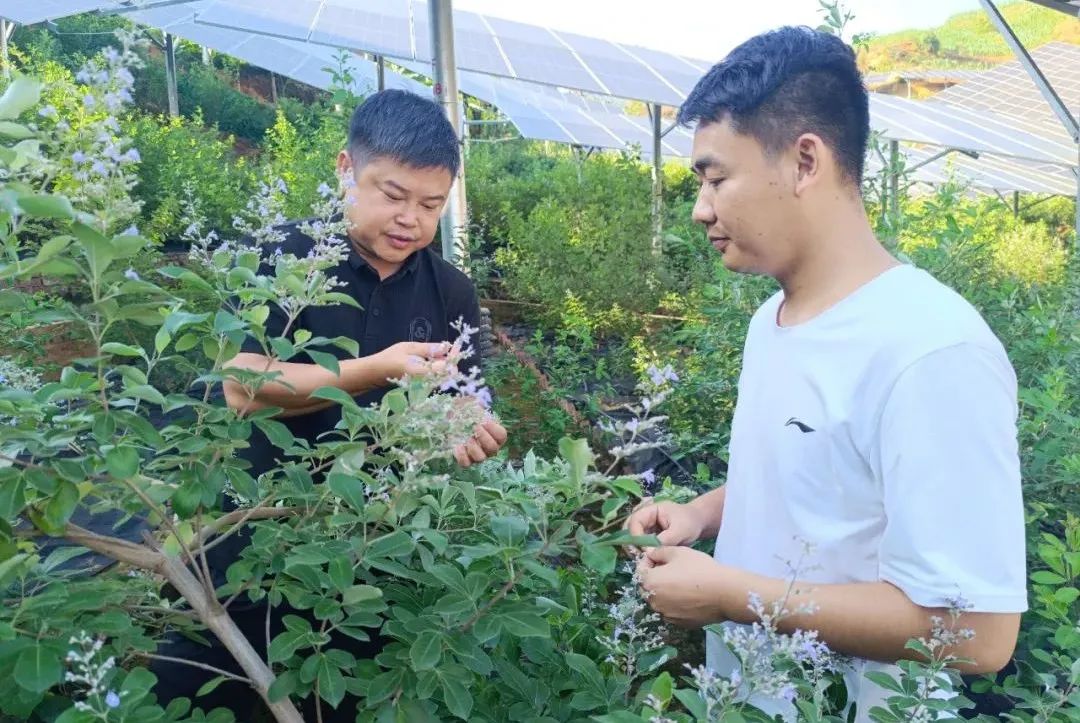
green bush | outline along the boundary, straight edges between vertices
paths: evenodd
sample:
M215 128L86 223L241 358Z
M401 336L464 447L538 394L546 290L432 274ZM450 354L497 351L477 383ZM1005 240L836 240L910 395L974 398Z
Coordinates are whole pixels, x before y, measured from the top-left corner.
M246 160L235 153L231 144L203 125L197 113L193 119L138 116L128 121L126 130L133 138L142 155L138 184L134 190L135 196L143 202L142 231L147 237L159 242L177 240L184 229L181 220L188 189L210 226L216 228L229 228L233 214L245 205L252 188L251 171Z
M234 88L214 68L199 64L177 67L177 85L180 113L192 118L200 110L202 119L208 126L216 126L218 130L254 144L259 143L274 121L274 108ZM168 108L164 63L158 56L137 75L135 100L140 109L153 114L167 114Z

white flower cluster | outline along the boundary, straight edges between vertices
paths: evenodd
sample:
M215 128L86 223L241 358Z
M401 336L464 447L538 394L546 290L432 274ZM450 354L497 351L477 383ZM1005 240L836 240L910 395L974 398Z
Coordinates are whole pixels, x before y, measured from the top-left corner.
M469 441L478 425L489 418L488 406L492 399L478 368L473 366L466 372L459 371L459 363L473 355L472 336L478 331L460 319L451 325L460 334L445 357L430 361L416 360L423 370L421 374L390 380L407 391L416 382L435 391L457 391L457 397L446 394L430 394L410 405L408 415L399 415L395 432L403 438L394 440L390 453L403 465L406 481L418 474L426 464L437 459L449 459L457 447Z
M75 709L81 712L94 713L105 721L108 710L118 708L121 704L121 697L125 694L107 689L107 681L115 669L115 658L111 656L103 660L99 659L104 643L104 638L94 638L84 631L70 638L68 643L74 646L66 655L66 661L72 669L65 674L65 681L81 687L84 699L74 703Z
M638 674L638 662L643 654L664 646L664 639L660 631L661 615L649 611L641 586L636 563L627 562L623 570L631 574L630 581L619 589L616 601L607 606L608 619L612 622L612 630L605 636L598 636L597 641L608 651L605 661L614 664L632 679Z
M141 65L141 60L134 49L142 42L130 33L118 31L123 48L106 47L102 52L101 59L95 58L87 62L76 76L77 81L87 87L82 103L90 121L76 130L65 120L58 121L56 128L62 143L73 149L67 157L72 175L77 184L70 193L73 202L92 210L97 225L107 232L129 222L140 210L140 203L131 199L129 193L136 183L135 166L141 159L137 150L131 146L131 139L123 136L117 116L132 99L134 79L131 69ZM57 113L50 105L38 112L42 117L51 118Z
M633 415L629 420L612 422L601 421L599 426L620 441L609 450L614 459L612 468L621 460L642 451L663 446L668 443L668 438L659 430L668 417L655 414L655 410L669 397L673 390L673 384L678 381L678 376L669 365L661 369L651 365L646 372L646 378L638 384L637 388L641 395L640 403L622 407ZM652 470L648 470L640 476L648 486L655 482L655 475Z

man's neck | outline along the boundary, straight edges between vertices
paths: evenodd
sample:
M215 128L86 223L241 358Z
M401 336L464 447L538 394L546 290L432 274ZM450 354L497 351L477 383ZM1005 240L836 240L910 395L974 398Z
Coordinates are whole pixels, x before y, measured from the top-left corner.
M854 224L844 230L843 225L807 246L814 252L798 263L790 272L778 279L784 294L784 302L778 314L777 323L783 326L792 326L803 323L817 316L881 274L900 263L878 242L867 223L861 226Z
M380 281L385 279L391 276L399 270L404 264L404 262L396 263L387 261L378 257L369 251L363 248L360 244L353 240L352 244L354 249L372 268L378 274Z

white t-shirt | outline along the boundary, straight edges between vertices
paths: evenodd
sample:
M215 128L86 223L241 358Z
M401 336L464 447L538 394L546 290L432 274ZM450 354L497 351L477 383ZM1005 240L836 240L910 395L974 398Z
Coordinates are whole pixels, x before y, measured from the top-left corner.
M732 428L726 499L714 555L716 561L767 576L790 579L789 567L803 558L804 542L815 547L798 576L804 581L823 583L890 581L920 606L947 607L950 598L962 597L978 612L1024 612L1027 608L1025 536L1017 436L1017 381L1002 345L970 303L923 271L907 265L886 271L816 317L793 327L779 327L776 320L783 293L775 295L756 312L748 330ZM860 722L889 694L863 677L867 670L899 671L894 667L859 660L848 678L850 699L857 702ZM738 664L717 635L707 635L707 666L727 674ZM772 714L790 710L782 701L752 701Z

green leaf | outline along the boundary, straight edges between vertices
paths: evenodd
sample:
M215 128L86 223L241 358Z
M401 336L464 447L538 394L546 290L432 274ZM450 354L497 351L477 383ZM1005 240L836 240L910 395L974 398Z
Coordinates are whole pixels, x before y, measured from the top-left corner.
M669 673L665 671L658 676L653 682L651 689L651 694L658 700L666 706L671 700L674 688L674 682L672 677Z
M413 670L418 671L434 669L442 655L442 635L435 631L428 630L420 633L411 646L409 652Z
M1060 585L1065 583L1065 577L1053 572L1042 570L1034 573L1030 576L1032 581L1038 584L1049 585Z
M612 713L600 716L593 716L591 719L597 723L646 723L646 720L639 716L628 711L616 711Z
M497 542L504 547L517 547L524 541L529 529L529 525L527 521L519 517L507 516L495 516L490 519L489 526Z
M354 577L354 571L350 560L346 557L335 557L329 562L328 571L331 580L334 585L339 591L343 591L349 588L353 581Z
M0 520L11 520L23 509L25 502L26 481L20 477L0 483Z
M197 482L189 481L175 489L171 498L171 502L175 512L181 519L187 519L193 516L201 503L202 495L202 491L201 487Z
M547 622L538 614L521 611L510 611L498 617L499 622L507 633L519 637L550 637L550 628Z
M603 677L594 661L586 656L575 653L568 653L565 657L565 661L570 668L581 676L584 681L591 687L593 693L603 696L606 692L606 688Z
M96 278L100 278L115 259L115 253L111 241L95 229L85 224L77 222L71 225L71 232L80 243L90 266L91 274Z
M122 446L113 447L106 455L106 466L110 475L117 479L128 479L134 476L138 471L140 459L138 451L132 446L126 444Z
M379 588L369 585L361 584L359 585L352 585L343 592L342 598L345 605L356 605L360 603L381 598L383 593Z
M15 119L40 101L43 84L39 81L24 75L19 75L11 83L0 98L0 119Z
M378 538L369 544L367 553L369 557L397 557L411 553L415 546L413 539L405 532L399 530Z
M244 323L232 314L223 310L216 311L214 319L213 330L216 335L224 334L233 331L242 331L245 327Z
M688 689L678 689L674 691L674 697L678 699L689 712L699 720L706 720L707 716L707 709L705 703L696 690Z
M1076 601L1080 596L1080 590L1073 587L1066 587L1055 590L1054 597L1055 599L1064 604L1068 605Z
M474 702L473 697L464 685L442 678L442 687L444 700L449 711L455 716L463 720L468 720L472 710Z
M296 439L291 430L284 424L276 420L270 419L255 420L255 424L266 436L269 441L277 447L283 450L291 449L295 445Z
M143 357L143 352L141 348L131 345L115 342L109 342L102 345L101 349L102 353L131 357Z
M320 696L336 709L343 699L345 694L345 680L340 670L332 664L326 655L321 655L317 668L317 678Z
M289 670L277 676L274 681L270 686L268 692L268 697L271 703L283 700L294 692L297 686L297 675L295 671Z
M22 651L16 661L13 677L16 683L22 688L34 693L42 693L60 682L63 674L63 665L56 650L40 643Z
M588 468L592 464L594 457L585 439L572 439L564 437L558 441L559 455L570 464L570 479L577 486L583 485Z
M408 401L404 390L399 388L391 391L384 396L382 403L384 407L388 409L394 414L402 414L408 407Z
M882 688L900 694L905 692L898 681L890 674L879 671L866 672L865 677Z
M331 354L324 352L317 351L308 349L306 352L312 359L315 363L331 372L336 376L340 376L340 367L338 359Z
M617 561L617 551L615 547L602 545L588 544L582 548L581 553L582 560L587 567L603 574L610 574L614 571Z
M0 123L0 136L6 137L16 140L23 140L32 138L36 135L27 126L3 119Z
M307 632L290 631L286 631L275 637L271 643L268 652L268 662L272 663L277 662L282 662L289 659L301 646L308 642L309 637Z
M78 488L71 482L65 480L60 482L57 491L45 506L44 519L51 531L59 532L63 530L74 511L80 498Z
M228 679L225 676L219 675L211 679L201 686L195 694L195 697L198 698L207 695L212 692L223 682Z
M347 408L357 408L355 400L348 393L341 389L330 386L325 386L314 390L309 396L312 398L322 399L335 402Z
M366 506L363 483L358 479L341 473L330 473L327 478L327 483L332 492L347 502L358 512L363 510Z
M20 208L28 215L39 218L62 219L70 219L75 217L75 211L68 199L62 196L47 194L26 194L18 197L17 202ZM45 244L41 249L45 251ZM42 258L39 253L38 259ZM64 246L68 245L65 241ZM45 258L50 257L46 254Z

